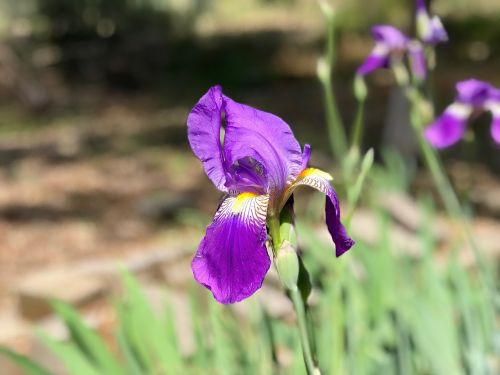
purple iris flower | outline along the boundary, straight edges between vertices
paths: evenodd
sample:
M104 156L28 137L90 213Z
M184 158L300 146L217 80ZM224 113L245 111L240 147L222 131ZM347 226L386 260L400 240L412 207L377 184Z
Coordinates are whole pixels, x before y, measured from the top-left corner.
M392 57L399 57L402 59L406 51L409 40L407 36L395 27L388 25L377 25L372 28L371 32L375 42L375 46L363 63L357 70L357 74L364 75L371 73L371 72L380 68L388 68Z
M442 114L425 130L425 137L435 148L444 148L452 145L460 140L463 136L467 123L473 112L490 111L494 117L491 126L491 133L494 140L500 144L500 90L493 87L488 83L480 80L471 79L456 83L456 97L454 102L446 108Z
M415 78L419 80L425 79L427 74L427 65L424 50L422 44L416 40L410 40L405 34L395 27L388 25L377 25L372 28L372 35L375 41L375 46L371 52L357 71L357 75L365 75L381 68L389 68L394 59L402 62L406 55L408 56L411 70Z
M420 39L425 43L433 45L444 42L448 42L448 36L446 30L445 30L439 17L437 16L431 16L428 11L425 0L417 0L416 5L416 15L417 33Z
M240 301L250 296L259 289L270 266L270 260L266 247L267 232L266 219L270 216L277 217L296 187L306 185L316 188L327 195L325 211L327 226L335 244L337 257L351 248L354 242L347 234L340 220L340 207L335 191L330 184L332 177L327 173L307 166L311 152L309 144L302 150L288 125L279 117L236 102L223 94L220 86L213 86L193 108L187 119L188 137L193 152L202 162L206 174L216 187L226 195L220 204L211 225L209 225L192 262L193 275L198 282L211 290L216 300L222 303L232 303ZM221 127L225 120L225 128Z

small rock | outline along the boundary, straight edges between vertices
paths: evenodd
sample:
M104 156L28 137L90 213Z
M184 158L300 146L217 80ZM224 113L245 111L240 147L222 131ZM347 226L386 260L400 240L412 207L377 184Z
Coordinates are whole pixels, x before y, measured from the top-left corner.
M496 217L500 217L500 188L496 185L494 186L486 186L478 187L473 190L471 194L471 200L481 208L486 214L491 215Z
M80 306L98 299L104 295L106 291L106 285L101 279L78 275L69 271L53 270L33 275L28 277L21 282L17 289L18 303L19 310L23 317L34 320L46 315L51 312L51 300L59 300L75 306Z

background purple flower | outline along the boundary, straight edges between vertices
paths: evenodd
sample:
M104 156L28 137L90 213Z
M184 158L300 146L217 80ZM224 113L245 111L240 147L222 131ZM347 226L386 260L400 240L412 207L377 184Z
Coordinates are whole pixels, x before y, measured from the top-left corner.
M357 74L361 75L365 75L377 69L389 67L391 56L403 56L407 47L407 44L409 40L407 36L395 27L388 25L378 25L373 27L371 31L375 42L375 46L363 63L357 70Z
M499 128L500 108L500 90L493 88L489 83L479 80L471 79L456 83L456 97L454 102L446 108L444 112L425 130L425 137L434 147L439 148L449 147L457 142L462 138L465 131L466 125L473 111L480 111L489 110L493 116L493 120L491 126L491 133L494 140L500 144L500 132Z

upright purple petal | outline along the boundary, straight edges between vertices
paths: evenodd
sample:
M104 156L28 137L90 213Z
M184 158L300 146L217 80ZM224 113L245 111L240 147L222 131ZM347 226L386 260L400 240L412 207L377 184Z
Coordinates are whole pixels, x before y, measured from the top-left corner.
M448 41L448 36L446 31L439 17L437 16L431 16L429 13L424 0L417 0L416 5L417 10L416 14L416 18L417 32L419 38L425 43L434 45L440 43Z
M409 43L408 47L410 62L411 70L414 76L417 80L421 81L425 79L427 74L427 66L424 51L422 45L417 41L413 41Z
M365 75L379 68L386 68L389 66L391 54L402 54L406 48L408 41L408 37L395 27L388 25L377 25L372 28L372 35L375 41L375 46L369 55L358 69L356 74Z
M222 203L215 216L213 223L208 227L205 235L192 262L192 269L195 279L210 290L218 302L226 304L238 302L250 296L261 287L266 274L270 266L270 262L265 243L267 237L266 224L266 215L269 196L260 196L250 193L243 193L239 195L227 197Z
M448 147L459 141L463 136L467 121L472 111L472 106L463 103L455 102L446 108L446 109L441 116L437 118L435 122L425 129L425 137L430 144L437 148L443 148Z
M371 30L373 38L376 42L385 44L392 50L405 50L409 39L405 34L395 27L388 25L374 25Z
M470 80L461 81L456 84L456 93L457 91L456 101L466 104L470 105L477 109L482 109L486 100L488 99L491 87L489 83L482 81L474 79L468 79Z
M320 170L313 168L307 168L301 172L297 179L287 190L283 200L286 200L298 186L306 185L314 188L322 192L326 195L325 216L327 227L335 245L336 256L338 257L350 249L355 243L353 239L349 237L345 228L341 222L340 211L340 205L335 191L329 182L333 179L329 174Z
M389 58L390 51L389 47L384 44L377 44L373 49L356 72L359 75L366 75L376 70L383 68L387 68L389 66L390 56Z
M223 96L226 118L226 129L224 143L225 154L228 165L232 165L242 159L250 157L260 163L267 172L268 192L282 191L300 172L302 161L302 151L289 126L280 118L270 113L264 112L243 104L238 103L225 96Z
M433 16L431 20L431 24L432 32L431 37L428 41L428 43L433 44L444 43L448 41L449 39L448 35L445 28L444 27L441 20L438 16Z
M496 143L500 144L500 89L492 87L489 94L489 98L486 103L486 108L491 112L492 116L492 121L490 129L491 135Z
M188 140L195 155L202 161L204 169L207 175L217 188L223 192L227 192L222 148L220 140L222 110L223 110L222 90L220 86L214 86L205 94L193 108L190 113L187 120L188 134Z

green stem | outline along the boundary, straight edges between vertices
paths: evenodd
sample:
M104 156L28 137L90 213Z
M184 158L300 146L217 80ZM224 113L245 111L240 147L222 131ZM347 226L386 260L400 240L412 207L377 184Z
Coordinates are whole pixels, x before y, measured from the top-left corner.
M346 138L342 123L337 107L332 85L329 77L327 82L322 82L326 113L326 118L328 126L328 134L332 151L336 159L340 161L344 158L347 152Z
M338 110L336 101L331 80L332 72L335 61L335 19L333 13L327 12L326 21L327 19L326 44L326 51L325 55L318 64L318 77L323 87L326 116L330 144L335 157L340 161L342 161L347 152L347 138L343 126L342 120Z
M308 375L321 375L319 368L315 364L310 338L311 336L308 331L307 315L306 308L306 303L299 288L296 287L291 289L287 289L291 300L293 304L297 319L301 344L304 360ZM268 224L270 235L271 233L274 255L276 256L284 239L281 238L280 221L275 215L268 218ZM291 239L285 239L289 241Z
M437 153L424 138L422 132L423 122L418 111L418 95L408 95L412 104L412 124L417 137L421 152L434 180L439 193L442 199L446 209L450 215L458 220L463 231L473 251L478 266L481 270L486 272L486 265L479 248L474 238L460 202L441 164Z
M397 63L392 67L399 86L403 89L410 103L410 108L411 123L416 135L420 149L426 164L430 171L442 200L449 215L457 220L464 235L472 251L477 266L479 271L479 277L482 288L486 294L484 297L493 301L490 309L486 312L489 328L493 328L495 323L495 310L499 308L499 303L496 297L495 284L490 270L481 253L481 251L475 240L466 216L458 198L443 168L436 150L424 139L423 130L425 124L430 123L434 116L433 108L429 101L421 95L418 89L409 83L407 69L402 65Z
M268 216L268 226L270 234L272 239L273 249L274 256L277 256L277 252L281 245L282 239L281 241L280 226L280 221L278 217L274 216L270 216L269 218Z
M364 114L365 100L358 100L358 108L356 114L352 136L351 145L351 147L355 147L359 150L361 146L361 142L364 122Z
M442 166L437 153L424 138L422 132L424 121L419 111L420 95L416 89L409 87L406 91L411 104L411 122L417 137L420 149L427 166L430 171L442 200L449 215L457 220L464 235L472 251L477 266L479 271L479 276L483 289L487 295L485 298L493 298L493 305L490 311L488 311L488 324L492 327L494 323L495 310L498 306L495 300L495 291L494 282L489 269L475 240L466 216L458 198Z
M309 335L307 327L307 319L306 315L305 302L302 297L301 291L297 288L293 290L289 290L290 297L292 301L297 318L304 360L306 367L308 375L319 375L320 373L319 369L316 366L313 358L311 344L309 339Z

